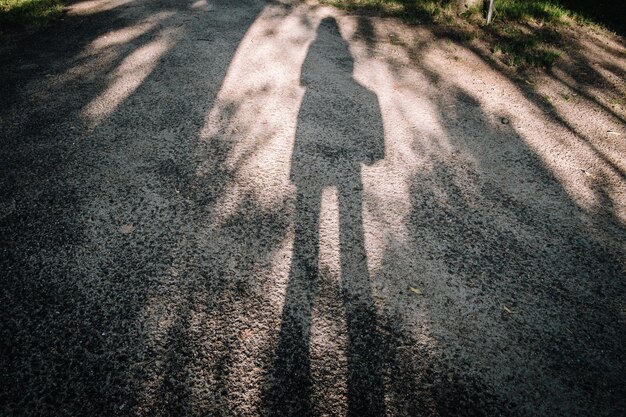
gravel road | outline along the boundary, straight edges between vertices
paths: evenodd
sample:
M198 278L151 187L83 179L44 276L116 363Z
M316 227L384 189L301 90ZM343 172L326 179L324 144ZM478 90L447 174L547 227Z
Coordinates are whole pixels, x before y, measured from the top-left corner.
M0 48L0 416L231 416L285 415L496 416L626 416L626 110L612 96L625 91L626 49L618 38L590 32L576 40L577 59L564 59L552 72L538 72L525 82L503 70L476 45L459 43L435 26L409 26L392 19L352 15L311 3L210 0L103 0L72 3L64 20L35 34L10 37Z

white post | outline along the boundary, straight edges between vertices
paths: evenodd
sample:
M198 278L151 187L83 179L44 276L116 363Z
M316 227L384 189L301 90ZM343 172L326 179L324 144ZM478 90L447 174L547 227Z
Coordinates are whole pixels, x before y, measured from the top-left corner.
M493 16L494 6L494 0L490 0L488 12L487 17L487 24L490 24L492 20Z

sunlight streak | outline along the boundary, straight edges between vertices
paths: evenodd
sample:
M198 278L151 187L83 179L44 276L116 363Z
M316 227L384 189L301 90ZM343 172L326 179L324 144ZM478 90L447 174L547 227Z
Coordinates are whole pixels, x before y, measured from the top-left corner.
M92 126L98 125L101 121L114 112L116 108L139 87L157 66L162 56L167 52L174 42L176 31L171 29L166 29L155 40L137 49L123 60L110 76L110 83L107 89L99 96L86 105L82 113L90 122Z
M269 208L285 198L292 190L288 175L299 106L304 90L299 84L300 69L309 45L316 32L302 24L301 15L308 12L307 6L301 6L286 16L278 6L268 6L249 29L241 43L230 65L215 105L208 115L201 133L201 141L211 148L216 141L233 145L223 166L235 177L218 206L217 223L224 221L236 211L241 200L247 194L253 195L263 208ZM206 175L208 167L201 165L197 170L197 176Z
M111 10L130 3L132 3L136 0L107 0L103 1L97 0L87 0L68 5L68 7L71 14L84 15L88 15L110 10Z
M319 263L318 267L322 273L324 281L330 281L339 282L341 274L340 258L339 225L339 211L337 191L336 187L326 187L322 192L320 213L319 218Z
M98 52L99 50L114 46L125 44L130 42L153 29L160 22L173 15L172 13L162 12L152 16L144 22L131 26L108 32L92 42L86 52L90 53Z

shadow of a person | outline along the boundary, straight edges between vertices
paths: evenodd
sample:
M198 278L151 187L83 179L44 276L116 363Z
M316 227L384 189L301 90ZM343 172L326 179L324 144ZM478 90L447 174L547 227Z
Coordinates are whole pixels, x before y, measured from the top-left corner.
M370 164L384 157L384 135L378 100L375 94L352 79L353 59L334 19L326 18L320 24L315 42L311 46L302 68L301 81L306 90L300 110L291 165L291 179L298 189L295 213L295 234L291 269L283 310L281 327L274 365L267 412L274 415L312 415L311 392L312 386L309 347L313 300L318 273L320 211L322 192L326 187L336 187L338 197L340 258L342 299L346 315L347 331L347 414L355 416L384 415L384 390L382 372L382 343L377 331L377 321L370 287L362 219L362 197L361 164Z

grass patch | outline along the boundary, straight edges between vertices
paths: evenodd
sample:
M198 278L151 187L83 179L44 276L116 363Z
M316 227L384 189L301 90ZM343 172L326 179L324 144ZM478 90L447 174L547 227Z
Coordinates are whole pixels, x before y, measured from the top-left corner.
M550 69L563 53L561 49L561 34L551 25L532 26L517 22L512 23L497 23L483 28L484 37L488 37L492 45L492 51L508 66L519 68L528 67L545 68Z
M495 44L493 49L495 53L500 53L504 55L504 62L508 65L514 67L521 67L525 66L551 68L561 55L561 51L551 49L534 47L520 42L500 42Z
M566 20L572 13L558 4L550 1L540 0L531 1L509 0L499 0L495 2L496 18L506 21L520 21L533 20L545 23L562 24L566 23Z
M563 53L563 48L559 31L564 27L576 22L585 25L597 25L585 16L573 11L571 7L565 5L568 0L496 0L494 19L491 25L486 26L482 7L474 7L458 16L450 0L319 0L323 3L348 10L356 10L376 12L383 15L400 17L411 23L445 23L455 27L454 32L458 38L459 30L467 34L466 38L485 42L501 62L514 68L532 67L551 68ZM464 24L458 24L462 18Z
M433 22L450 21L454 13L448 1L434 0L319 0L324 4L331 5L344 10L355 10L377 12L386 16L396 16L415 23L426 22Z
M61 15L64 6L60 0L0 0L0 33L18 30L38 28L47 24Z

